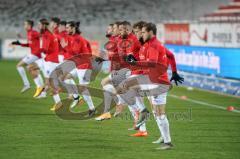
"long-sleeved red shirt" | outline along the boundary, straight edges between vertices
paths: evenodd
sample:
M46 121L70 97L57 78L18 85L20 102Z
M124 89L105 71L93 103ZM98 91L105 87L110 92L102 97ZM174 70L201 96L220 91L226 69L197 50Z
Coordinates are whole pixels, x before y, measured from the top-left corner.
M64 55L66 53L64 48L62 47L60 43L61 43L61 40L63 40L67 41L68 36L66 31L62 31L64 32L60 32L56 35L59 43L59 55Z
M138 61L139 57L139 51L141 47L141 44L137 38L133 33L131 33L124 39L119 37L117 43L117 51L119 56L119 60L121 64L121 68L127 68L132 69L128 63L123 60L123 57L128 55L130 54L134 56Z
M27 33L27 43L23 44L20 45L23 47L29 47L31 51L31 55L32 54L40 58L41 58L40 43L40 34L36 31L32 29L30 30L28 30Z
M73 34L75 35L68 36L67 41L67 46L63 48L66 52L65 59L71 59L75 61L77 65L78 69L91 69L92 67L91 62L92 52L90 44L87 40L80 35L78 34Z
M174 54L169 50L165 47L166 53L168 60L169 63L171 67L172 72L177 72L177 70L175 58Z
M43 34L42 32L42 46L41 51L46 54L45 61L48 61L56 63L60 62L58 60L59 45L58 40L50 31L46 30L46 32L45 30Z
M164 46L158 41L156 37L153 37L148 41L140 48L139 55L139 60L137 61L135 66L131 66L134 71L132 71L132 74L143 74L148 75L150 79L153 83L170 84L167 73L168 59L166 54L166 50Z

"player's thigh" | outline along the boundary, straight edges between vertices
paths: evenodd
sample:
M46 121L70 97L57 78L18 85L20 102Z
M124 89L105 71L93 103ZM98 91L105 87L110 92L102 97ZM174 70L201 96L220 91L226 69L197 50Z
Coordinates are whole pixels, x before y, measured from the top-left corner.
M41 58L35 61L35 62L38 67L43 74L44 72L44 77L45 75L44 71L45 73L44 68L44 63L45 63L44 59Z
M128 69L125 68L120 70L114 71L112 71L111 74L111 80L114 86L116 87L125 80L131 75L131 71Z
M78 78L77 72L77 68L74 69L69 72L69 74L67 74L66 79L73 78Z
M57 63L46 61L44 64L44 69L45 73L46 77L45 75L46 78L50 78L51 74L56 68L58 64L59 63Z
M165 111L167 100L167 93L164 93L160 94L156 96L151 96L147 98L151 101L150 102L153 106L154 111L159 115L162 114L166 113L165 112Z
M83 85L87 85L91 82L90 81L92 70L88 69L77 69L77 75L79 80L79 84Z
M27 64L28 65L34 62L40 58L36 56L31 54L29 54L25 56L21 61L23 63Z

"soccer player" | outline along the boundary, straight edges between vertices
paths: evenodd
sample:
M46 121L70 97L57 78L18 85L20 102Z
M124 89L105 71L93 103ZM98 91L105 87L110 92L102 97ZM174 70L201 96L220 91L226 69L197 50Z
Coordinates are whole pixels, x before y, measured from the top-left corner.
M132 34L132 30L130 22L124 21L119 24L119 30L118 28L119 36L112 42L115 42L117 47L115 51L113 47L113 49L109 51L109 58L111 61L111 68L112 70L110 76L106 78L102 81L102 83L104 90L104 96L105 108L104 113L100 116L95 119L98 120L103 120L111 118L109 110L112 98L111 91L114 95L115 87L116 87L124 80L129 76L131 71L128 67L128 64L123 61L124 57L129 54L133 54L137 56L139 48L140 48L140 44L135 35ZM142 100L141 98L136 98L137 104L132 105L128 103L119 95L117 95L118 99L118 105L123 106L121 105L127 104L131 113L135 120L136 119L138 114L137 111L139 110L141 111L146 110ZM144 125L142 126L143 130L138 132L138 133L131 135L138 137L147 136L146 128L143 127ZM116 24L114 24L113 28L115 29Z
M178 75L177 70L176 63L175 59L174 54L165 47L167 58L172 70L172 76L170 81L174 80L176 85L178 85L178 81L180 83L182 83L184 79ZM144 44L144 42L142 34L142 29L147 23L148 22L140 21L136 23L133 26L134 33L137 37L139 41L140 41L143 46ZM152 142L157 144L163 142L163 138L161 137L157 140ZM153 110L153 114L155 118L155 113Z
M170 80L170 81L174 81L177 86L179 81L179 83L182 83L184 79L177 73L177 70L175 58L173 53L165 47L166 51L166 54L169 62L168 63L170 64L172 72L172 76ZM134 33L137 37L141 43L141 44L145 44L144 43L142 35L142 27L148 22L140 21L136 23L135 23L133 27Z
M139 60L133 59L127 61L131 64L135 65L139 68L138 72L140 75L137 80L138 80L141 91L142 90L150 92L148 95L148 98L152 104L153 110L158 127L160 131L160 134L163 138L163 142L164 142L161 146L157 148L163 150L172 148L169 126L169 123L167 118L165 109L166 105L167 95L167 91L170 87L170 82L168 79L167 71L168 61L166 53L166 50L162 44L158 41L156 37L156 33L157 29L155 24L151 23L146 23L142 29L142 32L144 44L141 48L139 52ZM137 126L137 128L142 121L140 118ZM129 89L129 86L125 84L125 89ZM137 72L137 68L136 70L135 74Z
M60 21L58 28L58 32L59 32L57 37L59 42L60 43L62 39L67 39L67 35L68 37L66 30L66 23L67 25L66 21ZM62 63L64 61L64 57L65 51L61 46L62 45L58 45L60 46L59 49L59 53L58 58L60 63Z
M60 23L60 19L56 17L52 17L49 25L49 30L54 34L52 35L57 36L59 33L59 29L58 28Z
M111 36L113 35L113 25L115 24L109 24L106 31L106 39L107 37L110 41L110 39L115 37ZM113 40L114 39L112 39L112 40Z
M30 73L31 72L32 72L33 64L35 62L41 58L40 45L40 36L38 32L33 29L34 23L32 20L26 20L24 23L24 29L26 30L27 34L27 43L21 43L18 41L16 41L12 42L12 45L19 45L23 47L30 47L31 53L24 57L17 65L17 69L23 81L24 85L21 91L22 93L26 91L30 88L30 84L27 77L24 67L29 66ZM41 92L43 89L43 80L39 72L35 73L36 74L31 73L33 76L34 80L34 81L37 87L37 89L33 97L37 97Z
M110 108L112 101L114 98L115 97L112 92L116 91L112 83L111 82L111 72L112 74L115 70L119 70L120 68L119 62L116 62L119 60L119 56L117 50L117 43L119 36L119 24L122 22L116 21L112 26L112 28L110 24L108 27L107 33L106 37L108 37L108 41L105 46L105 49L107 50L108 58L109 62L110 60L110 75L102 80L101 83L104 93L104 111L102 115L98 116L95 120L100 121L108 119L111 119ZM116 102L119 107L123 104L118 95L118 99ZM116 109L118 108L117 106Z
M82 86L83 91L82 89L81 93L85 102L86 102L89 108L89 116L93 116L94 115L96 110L95 109L90 93L87 87L88 86L90 82L90 78L92 70L91 59L92 55L92 51L89 43L85 38L80 35L81 33L79 29L80 22L69 21L66 26L66 30L69 36L67 41L62 41L61 43L62 47L66 50L67 54L66 55L66 59L73 60L81 57L80 61L77 61L77 68L76 68L69 73L74 77L77 77L79 81L79 85ZM74 100L72 104L71 103L71 107L73 107L79 103L80 98L78 94L73 94ZM65 80L65 81L69 79L69 75ZM74 83L69 82L72 84Z
M58 89L54 87L55 86L50 83L50 78L51 73L55 70L58 65L59 61L58 60L59 44L58 41L54 35L50 32L48 28L49 26L49 22L45 19L41 19L39 23L39 28L41 33L42 39L42 44L41 51L46 55L44 64L45 76L45 86L44 91L40 94L46 94L46 91L50 88L48 87L52 87L53 91L53 98L55 103L53 107L54 108L59 107L62 105L60 97L58 93Z

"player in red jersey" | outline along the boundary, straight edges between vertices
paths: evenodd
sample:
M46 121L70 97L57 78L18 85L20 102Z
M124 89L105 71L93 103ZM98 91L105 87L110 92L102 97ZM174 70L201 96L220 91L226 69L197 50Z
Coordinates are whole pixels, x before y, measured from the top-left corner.
M45 19L41 19L39 22L39 28L41 33L42 41L41 51L46 55L44 59L44 63L45 77L45 88L43 92L42 92L40 96L45 96L47 91L49 87L52 87L53 91L53 98L55 103L53 107L57 107L61 106L61 100L57 90L53 85L50 85L51 73L55 70L58 65L59 61L58 60L59 44L58 41L54 35L48 30L49 22Z
M57 37L59 42L60 43L63 38L63 40L68 38L66 37L68 36L66 30L66 23L67 25L66 21L60 21L58 28L58 32L59 32ZM59 61L61 64L64 60L64 56L65 52L61 45L58 46L60 46L59 49L59 56L58 54Z
M37 89L33 97L37 97L41 92L43 89L43 80L40 74L38 69L34 69L37 67L35 63L33 63L37 61L41 58L40 45L40 36L38 32L33 29L34 22L31 20L26 20L24 23L24 29L26 30L27 34L27 43L21 43L18 41L16 41L12 42L12 45L19 45L23 47L29 47L31 51L31 54L29 54L22 59L17 65L17 69L23 81L24 85L24 86L21 91L22 92L24 92L30 88L30 84L26 75L26 73L24 67L27 66L28 66L30 72L34 79L34 81L37 87Z
M70 73L72 77L78 78L79 82L79 85L82 86L83 90L81 92L82 95L84 100L87 104L89 108L89 116L91 116L95 114L95 108L89 91L87 88L88 84L90 83L90 79L92 70L91 59L92 55L92 51L89 43L85 38L80 35L81 33L79 29L79 27L80 23L78 22L71 21L67 23L66 28L68 35L67 41L63 40L62 42L61 40L61 44L64 49L66 53L65 55L65 59L73 60L76 62L77 68L73 69ZM76 106L79 102L80 99L78 94L73 94L74 100L70 107L72 108ZM70 80L68 75L65 79L65 81L66 83L67 81L66 80ZM68 81L71 84L75 84L71 81Z
M108 42L105 45L106 52L108 57L108 59L110 62L110 74L115 70L119 70L120 68L119 60L119 56L117 50L117 41L119 37L119 24L122 23L118 21L111 25L111 23L108 27L106 37L108 38ZM112 83L111 82L111 74L109 76L103 79L102 78L101 84L103 88L104 94L104 110L103 114L102 114L96 118L95 119L95 120L100 121L108 119L111 119L110 108L112 100L115 98L112 93L115 89ZM122 104L120 100L116 101L116 103L118 106ZM118 108L117 106L116 109Z
M137 58L138 54L138 50L139 50L141 45L135 35L132 34L132 30L130 22L124 21L118 24L119 26L117 31L119 35L114 38L109 39L109 45L113 48L109 50L108 51L109 58L111 61L111 72L110 76L101 81L104 89L104 95L105 109L103 114L96 118L94 119L99 120L103 120L111 118L111 116L109 110L113 94L114 94L115 90L115 89L119 83L127 78L131 71L128 64L124 61L124 57L128 55L128 54L132 54L136 56ZM123 98L125 98L117 94L118 102L117 104L120 108L127 104L134 118L136 118L136 111L141 110L139 111L143 111L145 108L141 99L140 98L136 98L137 104L132 105L128 103L125 102ZM147 136L147 133L145 128L143 128L141 135L137 134L139 135L134 134L133 136ZM115 24L114 23L113 30L115 31L117 25ZM115 112L118 113L120 109ZM116 48L112 47L116 45Z
M170 81L174 81L177 86L179 81L179 83L182 83L184 79L182 77L181 78L177 72L177 68L175 58L173 53L165 47L166 51L166 54L169 62L168 62L171 67L172 72L172 76ZM142 32L142 28L146 22L142 21L138 21L140 22L135 23L133 27L134 33L138 38L141 43L143 44L144 42L143 43Z
M165 48L168 61L168 62L170 65L172 70L172 74L171 81L174 80L176 84L177 86L179 81L180 84L181 83L183 82L183 78L178 75L177 71L175 58L173 53L171 52L166 48ZM139 41L140 41L143 46L144 44L142 33L142 29L145 24L147 24L147 22L142 21L138 21L140 22L135 23L133 27L134 33L137 37ZM155 143L160 143L164 140L163 139L161 136L158 140L152 142ZM154 110L153 113L154 114L155 114Z
M171 144L171 140L169 128L169 123L167 118L165 114L166 101L167 93L170 87L170 82L168 79L167 70L168 64L168 60L165 47L157 40L156 35L156 25L152 23L148 23L143 26L142 31L143 38L144 44L141 48L139 52L139 60L132 58L127 60L130 64L134 65L136 74L139 74L137 81L139 86L141 90L150 92L147 96L152 105L155 116L156 121L160 131L161 136L163 137L163 143L158 149L170 149L174 146ZM138 128L143 122L142 118L140 118L136 127ZM129 89L129 85L125 83L125 89Z
M106 32L106 39L107 37L110 41L111 39L113 36L112 37L113 31L113 27L114 23L113 25L112 23L108 25Z
M49 27L50 31L54 34L53 35L57 37L59 33L59 28L58 28L60 23L60 19L57 17L52 17L50 22Z

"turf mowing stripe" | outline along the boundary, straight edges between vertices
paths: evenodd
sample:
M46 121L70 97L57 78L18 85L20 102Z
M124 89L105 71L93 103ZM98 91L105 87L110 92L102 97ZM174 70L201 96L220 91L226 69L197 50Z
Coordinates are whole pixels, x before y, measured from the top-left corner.
M183 100L198 104L205 105L210 107L219 109L226 110L226 108L222 106L208 103L196 100L187 98L188 99L181 99L181 97L174 95L169 95L169 96L174 98ZM240 111L238 110L233 110L232 112L240 113Z

